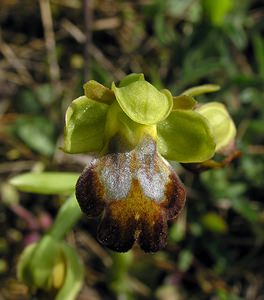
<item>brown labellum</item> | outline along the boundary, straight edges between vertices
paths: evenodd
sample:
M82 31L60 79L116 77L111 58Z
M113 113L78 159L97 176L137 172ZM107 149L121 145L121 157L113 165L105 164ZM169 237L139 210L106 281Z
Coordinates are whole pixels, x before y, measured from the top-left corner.
M85 169L79 178L76 187L76 196L81 208L85 214L90 217L95 217L102 214L102 219L98 229L98 238L101 243L113 250L120 252L127 252L136 241L145 252L154 252L160 250L166 245L167 235L167 220L177 217L184 205L186 196L185 189L178 176L166 160L161 157L156 148L156 144L151 137L145 137L141 144L131 152L109 154L98 159L94 159L90 165Z

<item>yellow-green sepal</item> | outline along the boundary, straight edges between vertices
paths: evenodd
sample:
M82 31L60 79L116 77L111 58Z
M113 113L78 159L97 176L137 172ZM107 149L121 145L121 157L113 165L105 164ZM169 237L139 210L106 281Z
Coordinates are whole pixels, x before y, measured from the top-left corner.
M112 85L112 89L121 108L126 113L129 118L138 123L146 125L151 125L156 124L164 119L168 116L172 109L173 104L173 100L172 96L168 90L159 91L151 84L144 80L137 80L129 84L120 88L116 87L114 83Z
M203 85L195 86L186 90L181 94L184 95L188 95L193 97L196 96L207 93L218 92L216 91L220 90L220 86L215 84L205 84Z
M112 90L108 88L94 80L91 80L89 81L83 85L84 91L85 96L90 99L107 104L111 104L115 99L115 96Z
M197 102L192 96L188 95L181 95L177 96L174 96L173 99L173 108L172 110L182 109L187 110L191 110L197 103Z
M215 154L215 142L207 119L195 111L187 110L176 110L171 112L168 118L162 122L158 124L157 128L158 136L158 150L164 157L170 160L175 160L175 161L188 163L193 162L201 162L209 159Z
M85 96L81 96L72 102L72 103L67 110L66 113L64 140L64 146L63 150L68 153L77 153L94 152L98 152L102 149L106 115L109 107L108 105L90 99Z
M122 87L126 86L136 81L140 81L145 80L144 75L143 73L132 73L126 76L121 80L119 84L119 88Z

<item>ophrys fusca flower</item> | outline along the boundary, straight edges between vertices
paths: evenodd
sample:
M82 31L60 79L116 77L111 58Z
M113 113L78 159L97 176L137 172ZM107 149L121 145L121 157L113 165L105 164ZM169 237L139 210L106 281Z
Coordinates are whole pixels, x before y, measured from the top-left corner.
M152 252L157 251L165 246L167 237L167 220L177 217L185 203L186 193L183 185L175 172L166 159L177 161L183 163L199 163L210 159L215 153L215 139L213 130L208 119L200 113L194 110L196 102L192 95L187 93L174 98L168 90L158 90L144 79L143 74L130 74L122 80L117 87L113 82L111 90L94 81L90 81L84 85L85 95L73 101L66 114L65 139L64 151L71 153L93 153L96 157L85 169L79 178L76 187L76 196L82 210L88 217L101 217L101 222L98 228L98 238L101 243L113 250L121 252L129 250L136 241L145 252Z

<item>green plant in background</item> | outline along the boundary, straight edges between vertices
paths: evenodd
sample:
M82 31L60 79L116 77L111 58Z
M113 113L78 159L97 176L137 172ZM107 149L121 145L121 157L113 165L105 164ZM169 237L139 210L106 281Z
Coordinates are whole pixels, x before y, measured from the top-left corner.
M53 298L57 300L68 300L75 299L83 283L84 277L84 269L80 259L75 249L69 246L64 240L65 235L67 234L81 217L81 212L75 197L73 194L64 203L61 207L58 213L51 229L45 234L41 240L26 247L21 256L17 266L17 277L31 288L32 293L38 290L43 290ZM73 192L75 183L79 174L71 173L45 172L43 173L28 173L14 177L10 182L21 191L43 194L70 194Z
M213 1L209 0L202 0L202 3L203 9L205 13L213 24L217 26L221 26L223 23L226 15L232 8L234 4L234 0L217 0Z
M103 216L98 229L98 238L101 243L111 249L120 252L127 252L136 241L145 252L155 252L166 246L167 234L167 220L177 217L184 205L186 194L185 189L178 176L166 159L173 160L188 165L210 168L220 167L224 165L210 159L217 153L229 156L235 151L234 141L236 132L234 124L224 105L215 102L199 106L194 98L197 95L218 90L219 86L207 85L192 88L175 97L167 90L158 90L144 79L144 74L129 74L116 86L113 82L111 90L95 81L89 81L84 86L85 95L74 100L66 112L65 139L63 150L69 153L91 153L97 157L87 166L79 177L73 173L56 173L24 174L12 179L11 183L22 191L46 194L72 194L76 182L76 196L71 196L62 206L50 231L37 243L29 246L24 250L18 265L18 277L34 289L43 289L56 295L56 299L74 299L80 288L83 278L83 268L75 251L64 242L63 237L75 224L82 215L76 200L77 199L83 212L90 217Z
M253 300L263 296L262 274L263 248L264 243L263 184L264 164L263 158L264 128L263 85L264 71L263 6L260 0L224 1L188 0L180 1L170 0L132 1L93 1L94 22L89 62L84 60L80 52L82 36L69 29L74 28L84 30L83 20L80 16L80 1L50 1L57 47L56 52L61 75L59 83L63 88L61 97L54 97L54 87L49 75L48 57L38 15L38 1L29 1L32 5L24 5L20 0L4 1L2 12L2 42L1 65L5 76L0 77L1 93L0 114L1 155L0 172L2 179L0 190L0 222L1 226L0 255L1 297L8 299L21 298L48 299L54 298L39 291L29 282L33 296L29 296L24 284L14 279L14 266L20 250L34 233L39 237L46 229L40 225L34 230L26 219L16 214L9 202L14 201L28 212L38 222L44 213L54 218L64 196L74 193L74 185L80 174L76 174L72 187L64 192L57 191L59 196L31 195L17 192L5 180L26 170L82 170L84 155L65 155L59 152L57 145L61 138L63 124L61 120L71 100L82 94L83 68L88 66L94 79L109 87L111 82L122 79L126 73L143 71L147 79L158 89L167 88L189 108L195 104L179 93L190 87L208 82L220 84L222 90L213 95L193 95L201 104L216 100L226 104L237 126L237 142L244 156L226 168L210 170L199 175L183 170L182 166L198 173L205 169L222 167L232 159L232 152L226 156L218 153L206 162L198 163L171 163L188 190L188 200L185 208L176 220L170 220L168 245L164 250L151 255L145 254L137 248L122 254L106 250L105 254L113 263L106 264L103 256L93 250L92 246L100 247L95 241L97 220L83 219L75 228L74 238L78 243L74 245L86 268L85 285L80 298L88 298L92 292L100 299L110 298L145 299L191 298L196 299L246 299L250 295ZM46 173L25 174L31 178L27 188L28 193L33 183L37 194L37 181ZM59 181L49 173L39 193L45 191L49 177L58 185ZM24 290L24 296L13 296L19 290ZM67 238L68 244L72 244L73 237L71 233ZM27 178L22 176L18 190ZM29 72L16 64L20 61ZM101 20L109 21L101 27ZM31 80L27 80L27 73L31 74ZM25 26L28 22L37 26ZM8 56L13 52L16 57ZM18 217L10 217L15 213Z

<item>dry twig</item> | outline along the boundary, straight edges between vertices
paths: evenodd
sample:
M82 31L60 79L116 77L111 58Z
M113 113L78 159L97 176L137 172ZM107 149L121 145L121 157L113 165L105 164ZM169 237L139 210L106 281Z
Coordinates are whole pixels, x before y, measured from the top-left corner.
M56 51L56 47L55 36L53 29L53 24L50 4L49 0L39 0L42 22L44 31L46 48L47 50L49 64L50 76L51 81L55 92L55 96L56 96L60 93L61 89L60 82L60 71L57 59Z
M3 42L2 38L0 41L0 50L10 65L16 70L20 77L23 84L28 85L32 84L33 83L33 79L31 75L28 71L24 64L21 61L16 55L15 53L10 46Z
M84 0L84 23L85 37L84 56L85 62L84 71L84 75L86 82L91 76L91 71L90 56L91 52L92 34L93 12L92 5L92 0Z
M111 61L104 55L104 53L93 44L92 43L89 47L89 51L90 55L94 57L96 61L97 61L117 79L122 79L126 74L120 69L113 65ZM86 37L84 33L74 24L67 20L62 21L62 26L77 42L81 43L85 43L86 39Z

